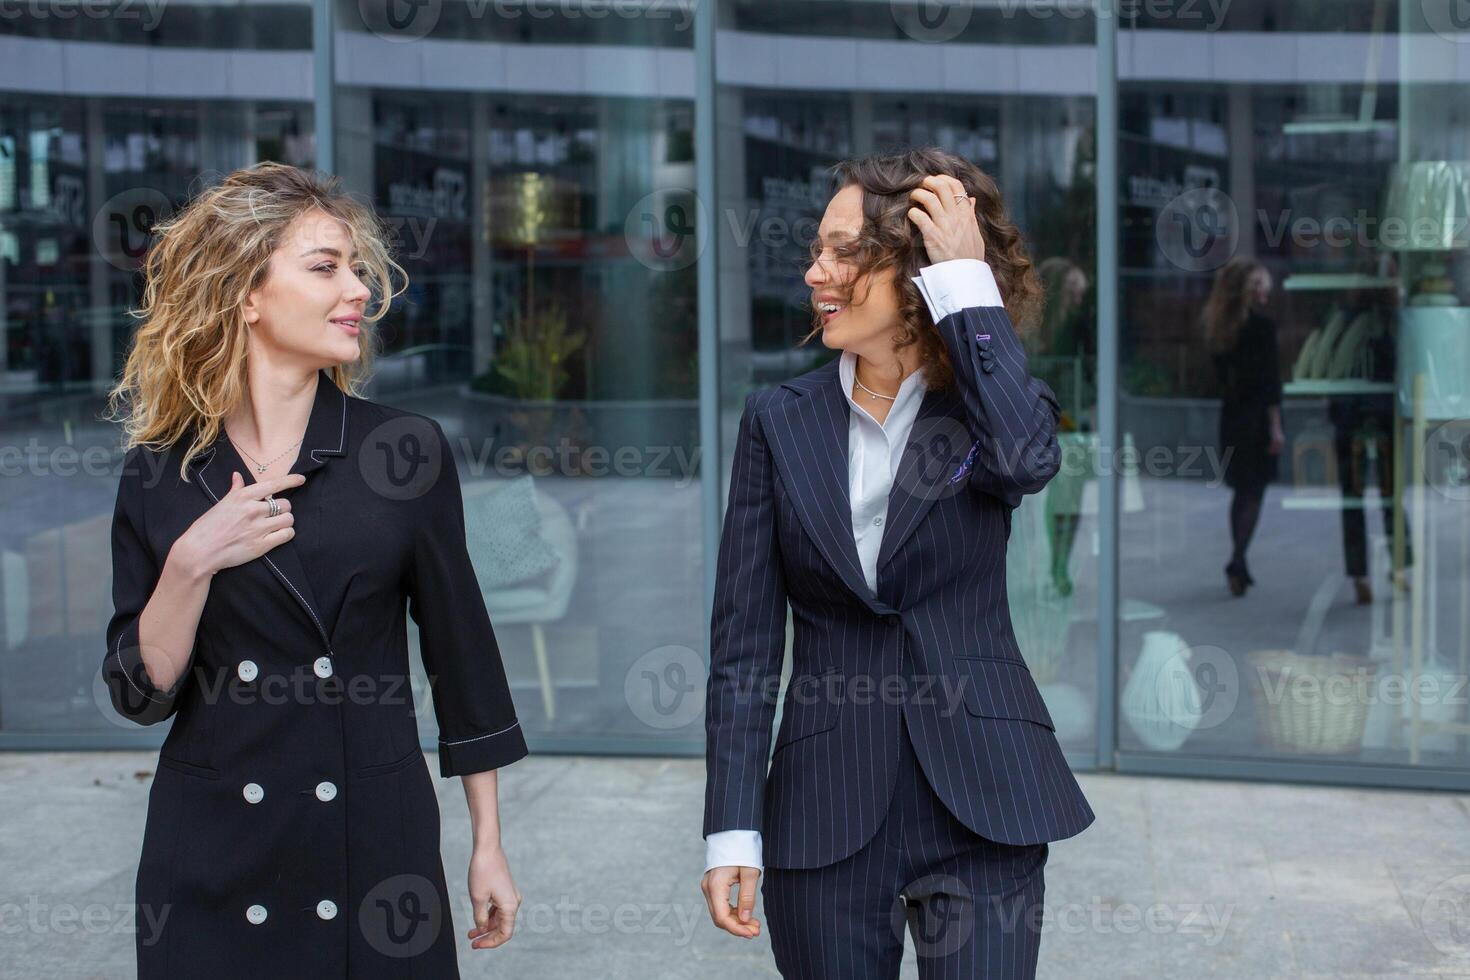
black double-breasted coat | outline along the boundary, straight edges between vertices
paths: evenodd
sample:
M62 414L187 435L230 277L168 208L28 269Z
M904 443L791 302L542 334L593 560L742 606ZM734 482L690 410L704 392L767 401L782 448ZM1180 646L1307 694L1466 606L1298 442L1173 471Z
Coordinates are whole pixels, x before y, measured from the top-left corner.
M321 370L305 436L293 469L307 481L278 495L291 501L296 537L253 560L215 572L199 622L190 668L170 691L151 685L139 653L139 620L174 541L230 490L232 470L254 483L250 470L223 436L190 464L188 483L178 473L184 442L160 453L136 446L125 456L112 529L114 607L102 671L116 710L142 725L175 718L160 752L137 876L139 977L143 980L205 975L221 978L457 978L454 922L440 854L439 815L433 782L420 749L410 677L405 611L415 620L438 728L441 777L498 769L527 754L488 614L467 553L458 472L442 427L428 417L347 395Z

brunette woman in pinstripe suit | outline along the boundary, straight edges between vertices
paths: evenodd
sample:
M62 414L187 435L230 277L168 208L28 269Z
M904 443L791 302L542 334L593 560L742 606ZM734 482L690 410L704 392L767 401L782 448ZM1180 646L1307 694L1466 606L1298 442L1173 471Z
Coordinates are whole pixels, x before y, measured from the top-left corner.
M1011 512L1024 494L1040 491L1059 468L1056 396L1031 375L1013 322L1031 322L1040 293L1035 273L991 178L960 157L930 148L842 163L805 279L812 290L816 335L842 355L803 376L749 396L741 417L718 564L708 693L705 893L715 924L741 937L760 933L752 910L759 876L778 967L786 978L896 978L906 931L913 936L923 978L1032 978L1036 967L1048 842L1076 835L1095 819L1056 741L1052 720L1017 645L1008 614L1004 568ZM772 745L788 605L795 627L792 672Z

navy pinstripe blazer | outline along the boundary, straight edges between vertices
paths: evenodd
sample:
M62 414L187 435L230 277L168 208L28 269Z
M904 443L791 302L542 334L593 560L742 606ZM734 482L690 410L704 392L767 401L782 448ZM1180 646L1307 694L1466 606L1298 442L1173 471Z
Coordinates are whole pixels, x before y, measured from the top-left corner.
M875 834L890 801L905 717L923 768L942 801L964 825L993 840L1024 845L1077 835L1095 819L1063 756L1047 709L1017 646L1007 606L1005 553L1012 511L1024 494L1040 490L1058 469L1057 402L1050 388L1027 371L1025 353L1002 306L952 312L938 324L955 370L955 386L925 394L893 483L879 557L876 595L866 585L851 528L848 467L848 405L834 360L806 374L749 396L740 422L717 568L707 700L707 780L703 834L735 829L761 829L766 866L819 868L854 853ZM788 602L794 621L793 669L773 747L771 736L783 659Z

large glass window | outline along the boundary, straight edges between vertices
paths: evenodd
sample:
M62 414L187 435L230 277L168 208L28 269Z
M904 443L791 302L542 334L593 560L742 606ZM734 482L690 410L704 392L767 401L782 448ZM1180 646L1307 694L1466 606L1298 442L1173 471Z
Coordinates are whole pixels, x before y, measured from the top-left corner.
M714 6L713 99L695 100L702 63L691 3L333 3L331 44L313 44L314 7L304 2L12 9L0 19L0 419L6 451L0 557L0 744L126 744L160 737L115 721L95 676L108 609L109 523L120 463L115 428L96 419L130 338L144 228L215 176L262 159L317 164L317 126L330 126L330 166L389 220L412 285L387 321L371 396L439 418L456 447L476 565L531 741L540 749L699 752L713 499L726 500L730 452L745 394L817 367L834 353L810 341L804 268L837 159L927 143L967 156L996 177L1048 291L1045 312L1028 332L1030 364L1063 401L1063 473L1015 513L1007 573L1017 637L1076 765L1118 749L1120 767L1452 784L1470 763L1470 388L1469 164L1464 29L1450 0L1122 5L1098 22L1086 6L722 0ZM1118 77L1102 130L1118 179L1098 187L1098 28L1117 33ZM713 263L716 384L700 390L699 262ZM1098 312L1097 208L1117 224L1117 304ZM1116 700L1099 703L1099 659L1116 653ZM696 159L695 118L713 118L714 159ZM719 446L701 444L700 402L717 407ZM720 459L718 489L701 483L703 452ZM716 191L701 200L695 166Z
M335 100L336 169L391 222L412 287L385 321L374 397L437 417L457 449L473 558L526 730L535 748L696 751L700 743L705 635L700 467L696 264L692 13L679 5L435 4L409 8L339 4Z
M1463 82L1453 70L1465 39L1435 4L1235 4L1217 24L1168 15L1126 27L1121 40L1119 427L1138 454L1124 480L1120 534L1120 749L1147 757L1194 756L1222 760L1464 768L1467 764L1465 679L1470 636L1466 415L1470 413L1465 207L1470 185Z

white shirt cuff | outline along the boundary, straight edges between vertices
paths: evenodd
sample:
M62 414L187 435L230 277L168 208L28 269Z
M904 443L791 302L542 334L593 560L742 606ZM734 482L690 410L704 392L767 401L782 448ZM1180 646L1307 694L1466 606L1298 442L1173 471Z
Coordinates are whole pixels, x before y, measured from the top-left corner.
M706 872L712 868L726 866L751 867L763 870L763 845L760 831L751 830L728 830L710 834L706 839Z
M941 262L923 268L913 280L923 296L936 324L947 316L967 308L986 306L1004 306L990 266L985 261L974 259L956 259Z

